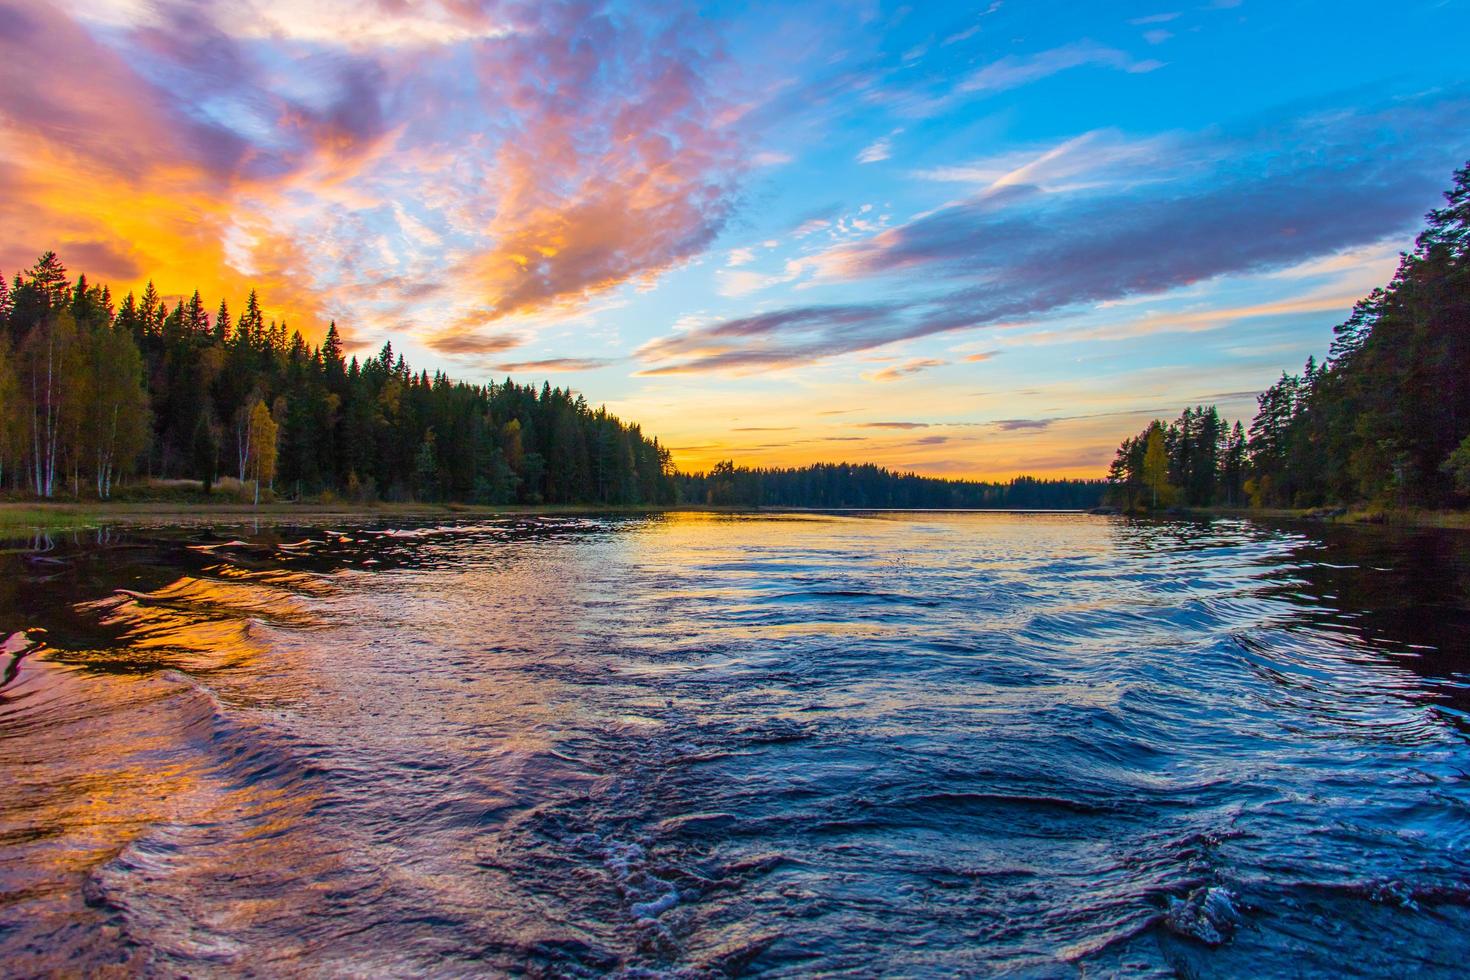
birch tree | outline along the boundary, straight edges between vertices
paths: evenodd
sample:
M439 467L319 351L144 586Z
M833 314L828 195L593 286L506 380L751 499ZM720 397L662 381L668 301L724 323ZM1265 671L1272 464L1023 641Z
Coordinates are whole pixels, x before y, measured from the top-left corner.
M143 386L143 370L141 354L130 335L103 325L91 338L88 387L91 398L87 442L93 465L98 499L109 499L116 476L121 472L127 472L146 445L149 431L149 410L147 394Z
M68 358L72 351L76 333L75 322L68 311L44 317L29 331L21 348L19 360L22 390L29 400L29 412L22 412L29 424L29 476L36 495L46 498L54 497L55 481L62 444L64 416L69 394L66 390Z
M1144 459L1144 482L1152 492L1152 505L1157 508L1161 492L1168 493L1168 460L1165 448L1164 429L1156 422L1149 432Z
M236 412L235 421L238 473L238 478L242 484L249 478L251 462L253 458L252 439L254 409L262 403L258 396L253 396Z
M4 484L7 469L19 454L23 403L8 340L4 335L0 333L0 487Z
M251 410L248 441L251 448L251 466L254 483L254 503L259 504L261 482L273 480L275 471L278 427L269 410L262 401L257 401Z

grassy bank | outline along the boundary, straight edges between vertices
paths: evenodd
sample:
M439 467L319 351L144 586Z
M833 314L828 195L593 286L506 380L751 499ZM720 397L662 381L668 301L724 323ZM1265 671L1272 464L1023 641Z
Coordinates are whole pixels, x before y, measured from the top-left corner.
M502 517L687 512L748 512L750 507L695 504L669 505L477 505L454 503L365 503L337 500L297 502L271 501L256 505L219 494L210 499L196 493L189 498L68 502L0 501L0 535L85 529L106 526L239 524L258 520L275 524L316 524L350 520L440 520ZM1195 518L1230 517L1264 520L1308 521L1344 525L1423 527L1470 530L1470 511L1364 508L1341 511L1268 508L1211 507L1196 508L1154 515Z
M182 503L173 501L115 502L64 503L0 502L0 534L88 529L103 526L173 525L242 523L259 520L275 523L317 524L339 520L388 519L425 520L487 517L658 513L674 511L726 511L738 508L699 506L592 505L484 506L463 504L315 502L273 502L254 505L232 501L201 503Z
M1185 512L1188 516L1199 517L1223 516L1272 520L1293 520L1346 525L1363 525L1470 530L1470 511L1367 507L1353 508L1322 508L1306 509L1214 507L1210 508L1191 508Z
M1419 510L1415 509L1360 509L1351 511L1336 520L1342 523L1370 524L1396 526L1445 528L1470 531L1470 511Z

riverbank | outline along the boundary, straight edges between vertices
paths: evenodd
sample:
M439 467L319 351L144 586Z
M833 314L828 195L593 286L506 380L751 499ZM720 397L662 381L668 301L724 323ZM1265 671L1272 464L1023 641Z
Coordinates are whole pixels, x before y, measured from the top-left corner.
M314 524L339 520L372 518L422 520L488 517L663 513L678 511L733 511L747 509L707 505L475 505L452 503L355 503L338 501L329 503L274 502L257 505L224 501L216 503L144 502L0 502L0 534L45 531L80 530L102 526L175 525L238 523L260 520L276 523Z
M1268 520L1287 520L1337 524L1434 528L1470 530L1470 511L1431 510L1408 508L1318 508L1307 509L1211 507L1186 509L1183 514L1193 517L1238 517Z
M221 499L214 502L159 501L51 502L0 501L0 535L51 531L82 530L101 526L192 525L253 522L316 524L340 520L387 519L420 520L604 514L645 514L683 512L739 513L762 510L741 505L682 504L674 505L613 505L609 504L545 505L480 505L456 503L356 503L347 501L313 502L272 501L256 505L236 500ZM1470 531L1470 511L1355 509L1348 510L1214 507L1182 509L1154 516L1198 519L1221 517L1358 525L1439 528ZM774 510L804 511L808 508L768 508ZM812 508L816 513L830 508Z

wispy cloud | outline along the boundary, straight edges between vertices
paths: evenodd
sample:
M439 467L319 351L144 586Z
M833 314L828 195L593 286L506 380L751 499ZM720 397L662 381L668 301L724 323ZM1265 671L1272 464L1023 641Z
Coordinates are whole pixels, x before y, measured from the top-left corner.
M1110 185L1156 183L1164 178L1165 172L1154 169L1178 152L1177 137L1127 138L1115 130L1094 130L1050 145L1008 151L1002 154L965 163L921 170L915 174L922 179L975 185L983 192L994 193L1010 188L1031 189L1058 192L1093 190Z
M1154 60L1139 60L1118 49L1087 41L1081 41L1030 55L1013 55L1002 58L969 75L957 87L960 92L995 92L1019 87L1071 69L1083 67L1098 67L1134 73L1146 73L1162 67L1162 63Z
M339 199L338 186L380 157L392 141L392 125L380 109L386 72L373 52L343 51L320 61L311 91L282 87L242 41L217 26L213 4L158 6L142 21L99 36L61 6L36 0L13 0L0 10L0 225L8 229L0 248L0 265L11 268L30 261L43 249L59 247L89 261L88 271L124 287L145 273L159 278L161 287L241 294L253 283L264 288L273 309L295 316L320 314L326 298L312 277L317 261L313 251L279 226L296 188L315 187L323 199Z
M728 107L712 76L724 56L707 23L689 14L651 16L637 5L594 11L576 0L425 4L253 0L246 14L228 0L175 3L10 1L0 11L0 226L26 230L0 241L0 267L15 268L56 245L120 287L147 271L162 287L238 295L255 285L280 312L367 329L413 328L424 297L390 285L432 276L448 286L432 311L441 323L476 307L483 321L565 316L623 284L643 288L706 250L732 214L743 174L789 157L749 151L744 137L720 121Z
M517 347L523 342L523 338L513 334L495 334L487 335L465 332L448 332L429 337L427 343L430 348L447 355L483 355L497 353Z
M495 370L513 373L565 373L590 371L604 368L616 363L616 359L559 357L553 358L496 364Z
M758 365L791 365L940 333L1038 318L1052 312L1164 292L1225 275L1270 271L1405 233L1434 199L1436 186L1470 146L1470 137L1446 146L1443 134L1470 132L1470 99L1441 94L1368 112L1318 113L1291 123L1273 122L1271 138L1248 132L1216 132L1176 137L1151 172L1169 186L1165 193L1128 182L1109 182L1089 193L1049 196L1021 184L983 192L853 243L840 244L803 261L819 282L844 283L883 278L933 284L928 297L865 306L797 307L719 324L646 345L638 354L657 374L749 369Z
M1142 16L1130 20L1129 23L1135 26L1140 26L1167 23L1177 19L1181 16L1181 12L1164 12L1155 14Z
M945 360L932 358L914 358L900 364L862 375L865 380L881 383L892 382L947 364Z
M638 373L645 375L655 375L724 370L741 373L802 363L843 349L844 343L833 341L834 334L851 338L865 335L884 336L884 324L895 308L885 304L799 307L729 320L656 339L640 347L635 356L650 365Z
M892 151L892 142L890 137L884 136L875 140L864 148L857 154L856 159L859 163L868 164L884 161L890 158Z
M771 273L764 273L743 269L721 269L716 274L719 295L729 297L741 297L774 286L795 281L802 275L806 268L803 263L794 260L787 263L781 272Z
M704 251L732 214L742 149L731 131L714 124L724 105L705 77L707 28L688 15L656 23L604 16L591 19L579 3L530 3L515 9L512 34L483 51L476 65L481 87L498 94L515 120L494 153L494 177L485 208L494 215L484 231L492 246L464 264L497 316L566 308L624 283L656 276Z
M943 39L942 44L946 46L967 40L979 33L982 25L978 19L974 24L967 28L949 35ZM1003 0L993 0L984 11L979 14L981 19L999 12L1003 6Z

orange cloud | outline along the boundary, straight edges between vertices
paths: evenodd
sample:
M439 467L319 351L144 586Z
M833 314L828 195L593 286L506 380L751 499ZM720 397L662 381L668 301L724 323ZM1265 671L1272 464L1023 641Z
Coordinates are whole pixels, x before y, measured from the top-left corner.
M905 362L862 375L865 380L881 383L892 382L937 367L947 365L946 361L934 358L914 358Z
M346 4L338 17L268 2L250 24L226 15L223 2L87 9L108 19L106 32L45 0L17 0L0 8L0 225L0 269L14 271L48 248L120 293L151 278L166 296L200 292L237 304L256 287L269 313L317 335L331 316L346 330L420 329L427 311L444 339L499 319L569 311L624 283L644 286L707 248L731 212L735 184L745 165L733 130L716 122L726 108L700 71L718 49L696 18L648 19L553 1L485 5L458 0L422 12L397 4L366 20ZM283 71L260 56L262 36L311 51L305 72ZM443 84L435 65L451 53L474 61L477 76L465 84Z
M283 152L264 153L227 129L200 122L180 110L177 100L157 87L75 21L50 4L23 1L0 12L0 207L0 225L8 230L0 249L0 268L14 270L27 266L43 251L54 248L74 270L109 282L118 295L152 278L164 296L185 295L197 287L208 299L227 298L235 308L251 288L258 289L270 315L321 330L322 297L309 272L311 256L303 242L278 219L292 177L326 189L352 173L354 160L375 147L376 120L355 117L342 100L316 115L278 99L277 119L292 141ZM370 71L345 90L357 97L373 85ZM140 29L137 43L146 51L156 38ZM245 71L233 59L218 56L234 72ZM222 79L246 86L248 78Z

